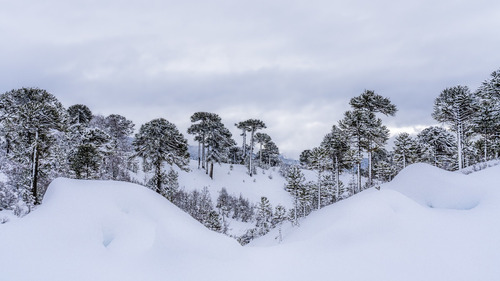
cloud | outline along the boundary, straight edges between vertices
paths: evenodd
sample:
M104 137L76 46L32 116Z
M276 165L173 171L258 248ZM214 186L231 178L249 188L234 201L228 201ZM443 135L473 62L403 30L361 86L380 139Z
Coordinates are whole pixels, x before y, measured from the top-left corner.
M384 119L384 123L395 131L410 130L435 123L430 116L434 98L446 87L462 83L474 89L498 67L500 38L496 35L500 25L500 3L496 1L376 1L357 0L348 2L323 0L301 1L225 1L162 1L158 0L138 1L103 1L21 0L4 3L0 12L0 31L2 38L0 49L0 82L5 91L25 86L37 86L49 90L67 106L78 103L86 104L96 113L106 114L117 113L132 119L138 127L153 118L164 117L175 123L185 132L189 124L189 116L196 111L218 112L229 128L235 122L250 118L260 118L268 124L267 131L286 155L297 157L301 150L318 145L321 139L348 109L348 100L368 89L390 98L399 108L398 116Z

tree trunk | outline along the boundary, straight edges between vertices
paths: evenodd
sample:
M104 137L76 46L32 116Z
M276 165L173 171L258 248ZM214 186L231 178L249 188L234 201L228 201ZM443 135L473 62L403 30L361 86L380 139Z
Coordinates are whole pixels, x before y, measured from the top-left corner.
M212 161L210 163L210 171L209 175L212 180L213 180L213 169L214 165Z
M243 161L245 161L246 155L246 130L247 129L243 128L243 134L242 132L243 140L242 149L243 157Z
M358 183L357 188L359 193L361 190L361 162L358 162L357 167L357 171Z
M254 130L252 130L251 133L251 139L250 143L251 143L250 147L249 164L249 173L252 178L253 174L252 159L253 154L254 138Z
M368 180L369 186L372 186L372 151L370 151L372 150L368 151L368 160L369 164L368 171L369 169L368 174Z
M202 168L205 168L205 143L204 138L205 140L204 134L202 134L202 158L201 160L202 164Z
M322 172L318 171L318 209L317 207L318 211L321 207L321 173Z
M155 171L156 177L156 192L159 194L161 194L161 161L160 163L156 163L156 167Z
M199 140L198 145L198 169L200 169L201 163L201 143Z
M38 193L38 181L39 165L39 161L38 140L38 132L37 130L35 137L35 142L33 150L33 163L32 180L32 184L31 188L33 196L35 201L34 203L35 205L39 205L40 203Z
M487 160L487 138L485 134L484 139L484 162L488 161Z
M260 143L259 156L259 165L262 169L262 143Z
M336 198L337 202L340 194L340 188L339 171L340 170L339 167L338 158L339 157L335 156L335 171L336 189Z
M462 131L461 124L458 124L457 129L457 140L458 158L458 169L461 170L462 170L463 166L463 162L462 147Z

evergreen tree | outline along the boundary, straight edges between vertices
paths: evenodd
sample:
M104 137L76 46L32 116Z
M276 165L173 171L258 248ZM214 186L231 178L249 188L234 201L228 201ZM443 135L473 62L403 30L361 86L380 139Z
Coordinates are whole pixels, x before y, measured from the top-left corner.
M268 134L259 132L255 134L255 139L257 143L259 143L260 146L259 151L259 167L261 167L262 169L263 146L267 143L271 141L271 138Z
M175 165L184 170L188 170L188 166L189 156L188 152L187 141L184 137L178 130L175 125L162 118L155 119L141 126L139 133L136 134L133 143L136 152L134 156L141 157L144 161L146 170L150 167L154 168L154 180L153 187L161 195L166 176L163 170L163 163L165 162L171 166Z
M316 182L317 195L316 199L317 203L317 209L321 209L322 187L322 183L321 179L322 177L322 173L327 169L328 165L328 156L327 151L324 147L320 147L312 148L310 158L310 166L312 169L317 171L317 184Z
M11 183L21 189L26 190L25 202L32 202L36 205L41 203L41 199L46 188L54 176L50 165L54 162L52 147L55 143L54 133L64 130L64 122L66 118L66 111L58 100L51 94L44 90L36 88L22 88L5 93L0 96L0 120L7 143L7 158L12 164L12 170L7 172Z
M219 214L215 211L210 211L207 218L206 223L205 221L205 226L210 229L214 231L219 232L226 233L224 232L223 231L223 227L220 221L220 219Z
M326 135L323 140L321 146L325 148L330 158L332 166L332 173L334 174L335 184L335 189L336 191L335 198L339 199L340 195L340 187L342 183L340 181L340 176L341 170L347 167L345 159L346 155L349 150L349 146L348 139L346 135L341 129L334 125L333 126L331 132Z
M179 190L178 173L174 170L171 167L166 175L165 182L165 187L162 195L169 200L169 201L174 202L175 195L177 194Z
M253 151L255 140L255 134L257 130L265 129L266 127L265 123L263 121L256 119L248 119L237 124L238 129L239 128L243 128L244 132L248 131L251 134L250 139L250 153L248 159L249 175L253 177L253 166L252 162L253 156Z
M236 144L232 138L232 134L230 132L223 124L220 117L217 114L205 112L197 112L190 118L193 123L188 130L188 134L196 134L195 138L199 143L199 168L201 161L201 166L206 169L207 175L208 173L213 180L213 163L220 163L226 161L229 156L229 149ZM210 163L210 171L209 168L208 163Z
M455 167L453 159L456 153L456 147L457 147L455 139L449 132L442 128L432 126L434 127L429 127L421 131L417 136L417 138L421 146L425 148L427 145L430 149L430 152L427 158L431 159L429 163L437 167L444 169L451 170Z
M216 208L219 210L219 214L225 226L227 223L227 219L229 218L229 214L231 210L231 199L225 188L222 188L217 199L216 206Z
M286 176L287 182L285 186L285 190L289 192L293 198L294 202L294 208L293 213L292 224L298 225L298 209L300 206L300 199L303 192L302 191L304 188L305 177L298 166L292 166L288 171Z
M500 134L498 133L500 130L500 70L492 73L491 78L483 82L476 94L477 98L477 111L473 118L474 127L473 128L474 132L480 134L482 137L482 141L477 143L480 144L483 153L483 161L488 161L488 154L492 157L496 157L497 150L494 149L500 138Z
M96 179L96 176L99 170L100 164L102 160L95 146L91 144L81 144L78 148L75 154L71 156L70 163L70 167L75 173L77 179Z
M206 135L209 129L209 123L211 119L213 120L219 118L215 114L206 112L195 112L191 117L191 122L194 123L188 129L188 134L192 134L195 135L195 140L198 141L198 169L200 169L200 163L202 168L205 168L205 153Z
M79 104L75 104L77 105L70 106L67 111L69 116L69 124L72 125L76 125L80 124L86 126L89 124L93 116L91 110L85 105Z
M361 161L363 158L363 148L368 146L368 143L366 139L368 128L366 125L369 121L369 119L374 118L372 112L371 114L364 111L355 110L345 112L344 117L339 123L340 129L344 131L350 142L352 149L350 152L354 152L356 154L346 155L350 156L349 161L353 168L351 169L357 173L357 182L356 187L353 191L353 193L361 192Z
M372 153L384 146L387 142L389 133L386 127L382 125L382 121L375 117L375 113L381 113L387 116L394 116L397 111L396 106L387 98L381 96L370 90L365 90L361 95L350 100L350 104L355 111L361 111L369 113L360 120L368 121L364 126L364 137L366 142L364 146L368 154L368 184L372 186Z
M270 228L271 230L273 214L272 207L267 197L261 197L261 199L260 204L259 204L257 209L256 224L257 231L259 236L262 236L269 232Z
M106 160L107 166L106 168L110 173L109 177L114 180L123 180L128 181L130 178L128 171L133 169L136 164L133 160L133 149L130 137L134 131L134 126L133 122L118 114L111 114L104 119L105 123L105 127L104 129L110 137L110 144L111 150Z
M286 214L287 212L285 207L281 205L277 205L273 214L273 218L272 221L273 225L278 227L278 236L275 238L278 239L278 242L281 243L283 239L282 234L282 225L283 223L287 218Z
M242 130L242 134L240 135L243 137L242 146L242 150L241 148L242 153L241 157L243 158L243 161L246 161L247 154L248 150L247 149L246 139L247 131L248 133L250 128L248 127L246 122L242 121L243 122L235 123L235 125L238 129Z
M302 166L305 167L309 167L310 165L311 159L310 161L311 154L311 150L309 149L305 149L307 150L302 151L299 157L299 161Z
M263 161L268 163L269 166L275 166L279 164L279 153L280 155L279 149L275 143L271 140L267 142L266 142L264 146L264 148L262 152L262 157Z
M476 97L470 92L468 87L459 85L454 87L448 88L442 91L440 95L436 99L434 103L434 110L431 117L440 122L445 123L451 126L451 130L456 133L458 158L457 157L458 169L461 170L464 166L464 145L466 142L468 137L467 133L471 128L472 119L474 116L477 109L476 106Z
M209 175L212 180L213 178L213 169L214 163L228 162L229 153L229 149L236 144L232 138L232 135L226 127L220 122L215 122L217 123L213 123L207 135L207 143L208 147L207 158L207 162L210 162L210 168Z
M395 157L396 161L402 163L403 170L409 164L414 163L418 161L419 153L419 147L418 142L414 139L407 133L401 133L396 136L394 143L394 149Z

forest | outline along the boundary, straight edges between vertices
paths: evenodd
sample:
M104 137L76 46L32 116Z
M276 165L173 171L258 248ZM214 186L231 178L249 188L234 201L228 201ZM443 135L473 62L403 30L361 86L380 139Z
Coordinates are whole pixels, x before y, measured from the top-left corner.
M256 226L238 239L242 245L288 220L297 225L299 218L307 216L311 212L347 198L364 190L392 180L400 171L410 164L422 162L450 171L460 170L471 165L480 170L480 163L499 158L500 148L500 70L496 70L475 90L459 85L444 89L435 99L432 117L443 126L431 126L414 135L403 133L396 135L393 148L387 148L390 132L380 119L381 115L397 118L397 106L388 99L369 89L349 101L350 107L324 137L319 146L303 151L300 156L300 166L283 162L278 147L269 134L262 132L266 127L265 121L251 118L234 124L241 132L240 146L217 113L195 112L191 117L191 125L186 133L195 137L198 154L189 156L189 145L184 133L179 131L176 125L163 118L154 119L135 130L135 124L124 116L113 114L108 116L96 115L85 105L77 104L66 108L47 90L36 88L24 88L12 90L0 95L0 210L12 210L17 216L24 216L43 202L43 197L49 184L58 177L82 179L127 181L142 184L166 198L214 231L227 233L225 218L254 222ZM287 210L279 204L273 208L265 197L255 204L242 197L234 197L221 189L217 202L212 203L207 190L187 192L178 185L179 170L189 172L189 161L197 161L197 168L204 170L207 177L213 178L217 164L245 165L249 179L258 172L256 168L277 169L288 183L283 187L294 200L293 209ZM306 181L302 169L315 170L317 177L316 181ZM136 176L140 171L149 176L147 182L139 182ZM350 174L350 181L341 180L341 174Z

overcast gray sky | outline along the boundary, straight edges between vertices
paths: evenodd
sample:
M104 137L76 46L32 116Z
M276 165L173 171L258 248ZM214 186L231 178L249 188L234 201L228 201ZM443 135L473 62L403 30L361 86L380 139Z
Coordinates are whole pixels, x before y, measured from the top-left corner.
M455 1L423 0L414 1L372 0L339 1L247 0L183 1L147 0L134 1L126 0L43 0L0 0L0 84L3 92L22 87L41 87L52 93L67 107L79 103L87 105L96 114L121 114L134 121L136 128L154 118L162 117L176 124L185 135L191 115L198 110L218 113L237 141L242 142L233 123L250 118L259 118L267 124L267 132L287 156L296 158L302 150L316 146L349 107L348 100L368 89L391 99L400 110L395 117L383 119L393 134L403 131L413 132L435 123L430 116L434 100L444 88L461 84L476 89L492 72L500 67L500 0Z

